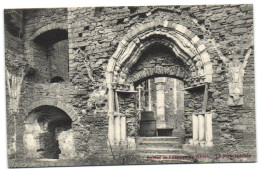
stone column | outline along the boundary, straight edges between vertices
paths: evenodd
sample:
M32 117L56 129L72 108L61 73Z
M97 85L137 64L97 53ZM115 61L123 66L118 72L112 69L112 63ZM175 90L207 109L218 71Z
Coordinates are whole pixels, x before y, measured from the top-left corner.
M114 127L115 125L115 139L117 145L121 140L121 126L120 122L121 124L120 115L118 115L117 117L116 115L114 122L115 122Z
M138 91L138 107L137 112L138 110L138 119L141 120L141 115L142 107L141 102L142 104L141 99L141 92L142 88L141 85L138 85L137 89Z
M210 147L213 146L213 142L212 141L213 137L212 130L212 114L205 114L206 132L206 146Z
M126 140L126 116L121 116L121 140L124 141Z
M151 81L152 80L148 79L148 111L153 111L153 105L152 96L151 85Z
M199 140L200 146L204 146L205 142L205 121L204 114L200 114L199 116L198 114L199 124Z
M192 120L193 134L193 143L194 145L198 145L199 135L199 121L198 116L193 114L192 116Z
M108 92L108 113L109 119L108 134L109 143L112 145L114 145L114 138L115 140L114 131L114 92L110 83L108 86L109 91Z
M156 88L156 93L157 109L157 117L158 119L157 124L157 128L166 128L165 113L165 95L164 91L166 82L167 79L164 77L157 77L159 78L155 78Z
M108 136L109 144L114 145L114 138L115 140L114 135L115 135L114 132L114 115L113 114L109 114L109 121L108 132Z

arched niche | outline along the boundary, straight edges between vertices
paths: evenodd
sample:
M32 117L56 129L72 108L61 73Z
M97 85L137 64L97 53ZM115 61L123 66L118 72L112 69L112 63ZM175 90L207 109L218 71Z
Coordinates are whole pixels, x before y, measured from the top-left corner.
M52 24L46 25L42 27L32 34L25 43L25 52L29 58L28 59L33 67L37 70L34 79L38 81L43 83L50 82L51 78L55 76L61 75L66 82L69 76L68 74L69 66L69 56L68 47L69 49L68 40L68 33L66 25L67 24L59 23L56 24Z
M75 149L73 136L72 123L73 121L69 115L63 110L57 107L50 105L41 105L31 110L27 116L25 120L25 131L23 136L24 146L25 144L26 153L28 158L45 159L62 159L73 158L75 155Z

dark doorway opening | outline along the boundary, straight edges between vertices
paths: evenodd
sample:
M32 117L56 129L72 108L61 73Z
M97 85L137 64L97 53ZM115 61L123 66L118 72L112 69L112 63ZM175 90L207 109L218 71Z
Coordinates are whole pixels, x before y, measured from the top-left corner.
M26 121L26 133L24 137L26 146L30 155L35 158L40 159L59 159L62 155L62 157L66 156L67 152L66 150L66 146L72 146L68 145L68 141L66 139L70 137L71 131L71 125L72 121L70 117L62 110L53 106L45 106L41 106L33 110L29 115Z
M172 136L172 133L173 129L157 129L158 136Z

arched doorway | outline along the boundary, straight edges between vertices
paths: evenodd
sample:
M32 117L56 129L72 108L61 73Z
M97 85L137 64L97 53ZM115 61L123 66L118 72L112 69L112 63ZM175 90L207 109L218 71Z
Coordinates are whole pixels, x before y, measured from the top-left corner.
M138 83L136 88L140 90L141 98L139 103L141 108L141 114L140 125L138 135L142 137L165 136L174 136L178 135L181 131L180 125L183 121L184 105L184 99L183 88L184 84L181 80L171 77L162 76L164 77L151 77L143 81Z
M137 61L129 70L127 77L134 81L135 90L137 90L139 96L137 104L140 112L140 125L138 135L141 136L175 136L182 132L181 127L183 121L184 107L184 98L183 94L184 82L184 76L187 76L188 69L182 60L178 58L174 52L168 47L163 44L159 41L157 41L146 47L146 49L142 53ZM180 74L174 74L173 69L177 67L182 69L177 69Z
M75 152L73 142L73 133L71 128L72 120L64 111L54 106L47 105L43 105L36 108L31 111L28 115L25 121L25 125L24 142L27 152L27 156L30 158L45 159L52 159L69 158L74 155Z
M134 95L132 93L137 93L141 96L136 84L146 79L158 77L169 77L177 79L183 82L182 89L202 85L207 89L208 83L212 83L212 65L209 54L208 54L205 46L198 36L182 25L167 21L155 20L153 22L138 26L127 33L119 44L117 49L110 59L107 67L106 78L107 86L109 90L108 96L109 108L108 112L109 118L109 129L108 134L110 143L119 143L131 137L134 138L136 135L138 127L138 121L140 121L142 108L140 102L141 98L138 98L139 100L138 106L135 111L120 108L120 99L124 102L129 102L129 98L125 99L121 99L118 93L124 93L124 95ZM142 65L139 59L147 55L144 53L157 49L155 58L158 60L150 62L150 59ZM179 128L180 134L183 133L184 128L180 119ZM136 119L137 123L134 123L130 126L128 122L131 118ZM163 63L161 59L165 57L162 55L165 51L168 59ZM204 111L201 115L194 114L194 116L202 116L200 121L204 121ZM164 83L162 80L157 83ZM202 131L201 131L202 135L206 134ZM126 127L128 131L124 131ZM155 52L150 52L151 54Z

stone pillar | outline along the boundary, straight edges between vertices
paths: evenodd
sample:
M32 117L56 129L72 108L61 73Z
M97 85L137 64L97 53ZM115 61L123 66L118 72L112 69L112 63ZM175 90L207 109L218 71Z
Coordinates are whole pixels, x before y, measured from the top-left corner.
M37 137L41 130L40 126L35 122L26 122L26 120L24 124L25 130L23 136L23 141L26 153L26 158L37 158L39 157L37 153L37 149L39 149L40 145L39 146L39 141Z
M148 111L153 111L153 105L152 96L151 91L152 93L151 88L151 81L152 80L148 79Z
M126 140L126 117L125 116L121 116L121 140L124 141Z
M193 134L193 143L194 145L198 145L199 135L199 121L198 116L193 114L192 116L192 120Z
M165 84L167 79L164 77L157 77L159 78L155 78L156 88L156 93L157 109L157 117L158 119L157 124L157 128L166 128L165 113L165 92L164 94Z
M115 140L117 144L121 141L121 126L120 122L121 124L120 115L119 115L117 116L116 116L114 121L115 123L114 122L115 130L115 134L114 132L115 136Z
M114 115L113 114L109 114L109 122L108 126L109 124L108 129L108 136L109 144L114 145L114 138L115 140L114 135Z
M72 129L65 131L61 131L60 133L56 133L58 134L57 139L58 139L59 147L61 151L61 153L59 155L59 159L74 159L75 155L76 156L74 143L73 134L73 130Z
M199 116L198 114L199 124L199 140L200 146L204 146L205 142L205 121L204 114L200 114Z
M114 145L114 141L115 137L114 132L114 92L110 83L108 86L109 91L108 92L108 113L109 119L108 134L109 143L112 145Z
M137 89L138 91L138 107L137 112L138 110L138 119L141 120L141 115L142 107L141 102L142 104L141 97L141 92L142 88L141 85L138 85Z
M206 132L206 146L210 147L213 146L213 142L212 141L213 137L212 130L212 114L205 114Z
M174 108L174 112L172 113L177 114L178 109L178 105L177 104L178 100L177 91L178 93L177 86L177 81L175 78L173 81L173 99L174 103L173 101Z

